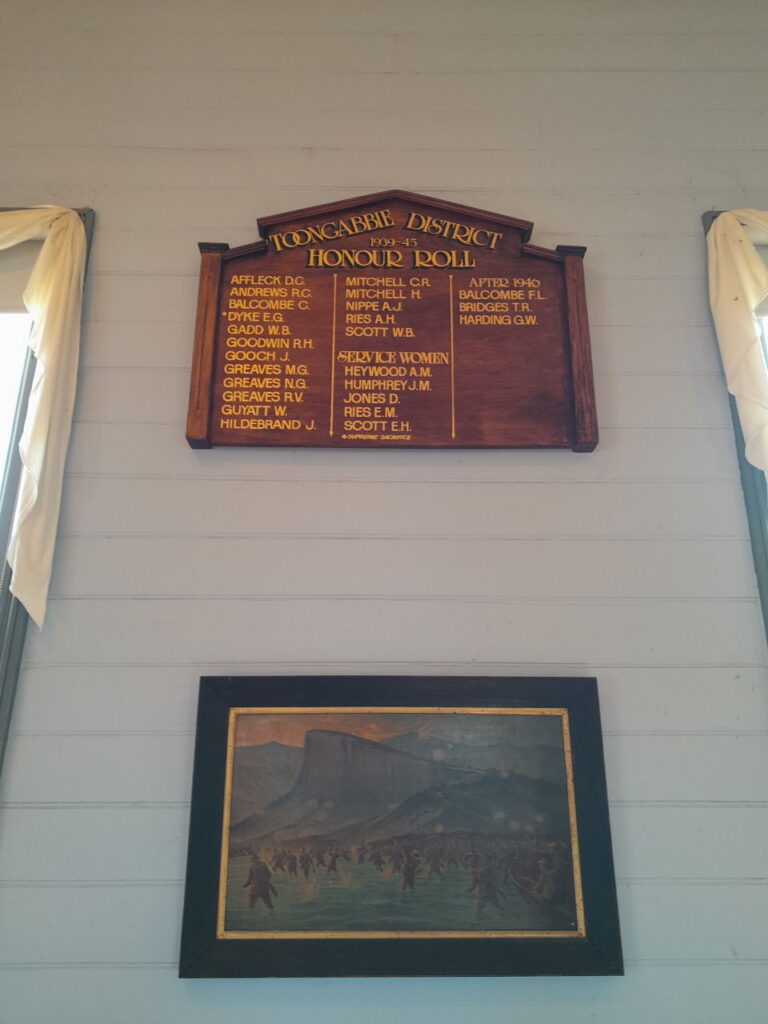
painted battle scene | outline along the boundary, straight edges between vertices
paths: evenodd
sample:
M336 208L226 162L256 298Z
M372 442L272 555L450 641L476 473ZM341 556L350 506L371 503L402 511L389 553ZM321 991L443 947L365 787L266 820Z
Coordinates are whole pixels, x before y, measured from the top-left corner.
M563 712L553 710L437 713L429 710L340 709L259 711L235 710L219 926L223 937L349 934L361 937L394 933L400 936L518 933L573 934L580 932L578 865L574 862Z

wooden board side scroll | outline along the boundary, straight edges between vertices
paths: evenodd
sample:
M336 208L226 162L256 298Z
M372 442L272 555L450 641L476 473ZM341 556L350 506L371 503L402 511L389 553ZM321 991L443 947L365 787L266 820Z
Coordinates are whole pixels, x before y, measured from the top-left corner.
M224 243L200 243L201 265L195 340L186 437L193 448L217 445L340 447L570 448L581 453L594 450L598 438L583 271L584 247L559 246L553 251L529 244L532 223L423 196L395 190L260 219L261 240L232 250Z

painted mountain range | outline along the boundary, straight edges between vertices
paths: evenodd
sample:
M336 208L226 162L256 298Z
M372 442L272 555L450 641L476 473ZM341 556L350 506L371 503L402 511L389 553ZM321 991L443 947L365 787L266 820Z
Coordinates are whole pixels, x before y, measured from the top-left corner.
M340 731L321 729L307 731L304 749L273 743L237 749L234 764L232 795L231 838L237 841L267 840L277 842L316 837L352 844L411 834L456 833L510 836L544 830L550 834L567 835L567 813L562 749L545 741L553 736L550 722L545 730L529 729L527 742L481 745L409 733L378 742Z

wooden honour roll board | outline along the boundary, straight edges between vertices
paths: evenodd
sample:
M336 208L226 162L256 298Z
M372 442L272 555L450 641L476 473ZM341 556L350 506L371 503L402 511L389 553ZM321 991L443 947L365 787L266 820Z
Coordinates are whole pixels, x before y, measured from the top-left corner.
M187 431L189 445L201 448L214 445L354 447L545 447L592 451L598 440L582 263L585 248L567 245L551 250L529 245L532 223L415 194L395 190L260 219L261 240L232 250L227 244L200 243L201 271Z

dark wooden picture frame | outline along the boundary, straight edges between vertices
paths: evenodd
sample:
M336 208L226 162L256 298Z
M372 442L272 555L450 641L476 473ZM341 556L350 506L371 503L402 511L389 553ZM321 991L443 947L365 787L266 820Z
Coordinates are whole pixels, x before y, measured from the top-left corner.
M180 966L180 977L248 977L614 975L623 973L596 682L593 678L316 676L312 677L203 677L200 688Z

